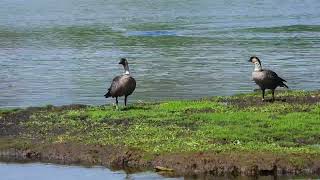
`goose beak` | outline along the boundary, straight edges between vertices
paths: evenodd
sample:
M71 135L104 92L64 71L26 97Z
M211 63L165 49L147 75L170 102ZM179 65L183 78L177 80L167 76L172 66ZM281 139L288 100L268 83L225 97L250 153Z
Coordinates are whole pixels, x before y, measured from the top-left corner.
M253 62L250 60L252 59L248 60L248 62Z

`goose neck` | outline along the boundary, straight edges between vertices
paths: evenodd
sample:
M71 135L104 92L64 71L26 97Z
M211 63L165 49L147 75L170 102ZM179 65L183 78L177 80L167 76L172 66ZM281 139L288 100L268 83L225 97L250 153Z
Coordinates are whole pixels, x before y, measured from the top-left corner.
M256 62L258 63L255 63L255 66L254 71L262 71L262 67L260 63Z
M126 75L130 75L130 72L128 64L126 63L124 66L124 70L125 70L124 74Z

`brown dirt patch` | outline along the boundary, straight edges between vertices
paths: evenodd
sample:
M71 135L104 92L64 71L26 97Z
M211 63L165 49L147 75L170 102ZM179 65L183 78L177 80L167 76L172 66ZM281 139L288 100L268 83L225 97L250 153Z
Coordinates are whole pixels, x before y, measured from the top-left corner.
M137 151L129 150L125 148L113 146L89 145L82 145L70 143L61 143L51 144L45 145L36 143L31 146L33 147L17 148L7 148L3 150L0 150L0 157L3 159L7 159L23 161L34 161L49 162L61 164L68 164L95 165L99 165L118 168L122 169L129 167L148 167L151 165L146 161L144 161L142 157L143 153Z
M216 112L216 110L212 108L208 108L198 109L189 108L191 109L186 109L185 112L186 114L201 113L211 113Z
M51 105L43 107L30 107L25 109L21 109L14 111L2 112L0 115L0 137L4 137L17 136L24 132L26 129L22 126L20 124L21 122L25 122L29 120L33 114L41 112L61 112L67 110L72 110L83 109L89 106L78 104L70 104L72 105L58 106L51 106ZM57 130L60 131L60 129Z
M123 125L121 126L127 127L131 125L132 123L133 122L129 119L114 119L104 118L101 122L109 125L116 126Z
M153 162L153 166L161 166L171 168L179 175L194 175L198 174L207 175L224 175L229 174L237 176L240 175L252 176L261 175L270 175L277 176L275 175L302 174L320 174L320 157L314 158L308 155L293 155L290 157L283 155L278 155L266 153L241 153L204 153L182 154L177 154L161 156L157 157ZM303 164L296 163L303 161ZM293 158L297 161L292 161Z
M262 101L260 97L238 97L240 98L232 99L223 99L218 102L226 103L224 104L229 105L235 106L241 108L246 108L252 106L264 106L274 102L267 99L266 101ZM276 102L281 102L291 104L306 104L311 105L315 104L320 103L320 94L317 95L303 96L294 97L290 96L277 97L275 101Z

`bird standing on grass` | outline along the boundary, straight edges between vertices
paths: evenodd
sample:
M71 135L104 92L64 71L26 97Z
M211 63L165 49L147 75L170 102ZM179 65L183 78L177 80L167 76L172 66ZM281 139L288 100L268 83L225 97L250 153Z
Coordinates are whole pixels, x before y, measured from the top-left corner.
M127 97L133 93L136 87L136 82L134 78L130 75L130 71L129 69L128 62L125 58L121 58L119 64L123 65L125 72L123 75L117 76L114 78L110 87L109 89L108 87L108 92L104 95L106 98L110 97L114 98L115 96L116 100L116 108L118 108L118 97L125 96L124 102L126 107L127 103Z
M276 100L275 99L274 94L275 89L279 86L288 88L288 86L283 83L287 81L281 78L274 72L270 70L264 69L262 69L261 61L260 61L258 57L254 56L252 56L249 61L255 65L255 68L253 72L252 73L252 77L256 84L259 86L262 91L262 101L264 101L265 91L265 89L270 89L272 92L272 101Z

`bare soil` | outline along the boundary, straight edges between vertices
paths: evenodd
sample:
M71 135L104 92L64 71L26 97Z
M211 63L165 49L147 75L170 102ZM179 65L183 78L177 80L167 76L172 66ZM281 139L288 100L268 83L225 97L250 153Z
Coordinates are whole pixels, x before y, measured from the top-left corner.
M251 106L255 107L259 106L263 106L267 105L271 103L280 102L284 102L290 104L310 104L308 105L316 104L320 102L320 94L316 95L306 96L297 96L295 97L293 96L277 97L274 102L269 99L264 100L266 101L262 101L262 99L257 97L241 97L234 99L224 99L219 101L229 105L233 105L238 107L241 108L246 108Z

